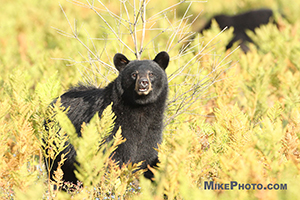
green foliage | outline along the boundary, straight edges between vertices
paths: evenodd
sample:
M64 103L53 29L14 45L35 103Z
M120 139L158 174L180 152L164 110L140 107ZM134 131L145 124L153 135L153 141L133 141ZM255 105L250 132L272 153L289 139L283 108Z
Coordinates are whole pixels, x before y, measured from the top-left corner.
M0 42L1 46L0 76L0 199L9 199L186 199L298 199L300 151L300 81L300 60L298 2L289 0L246 1L228 0L222 2L211 1L197 4L186 2L174 6L178 1L137 1L108 1L65 1L60 4L55 1L19 1L2 2ZM110 106L106 109L100 121L97 113L89 124L82 125L82 138L77 137L73 126L59 106L59 99L53 109L49 109L48 104L66 89L80 81L103 87L117 75L112 63L112 56L119 51L125 54L131 59L142 58L152 58L160 50L167 50L171 57L170 65L167 69L170 86L168 104L165 120L164 139L158 150L161 163L158 169L152 169L155 176L154 184L144 178L141 171L135 172L139 164L120 167L109 158L110 153L123 141L120 130L111 144L100 144L113 127L113 114ZM203 37L197 36L187 49L186 53L180 53L181 44L191 35L190 30L200 28L209 17L220 13L233 14L257 7L269 7L275 10L279 29L273 23L256 30L257 35L247 32L259 47L250 44L250 53L244 54L240 49L224 52L226 46L232 35L233 29L221 33L214 21L211 30L205 31ZM78 166L78 177L84 186L70 186L68 193L53 190L53 184L61 185L62 170L58 169L55 175L56 181L52 182L47 175L47 170L52 165L45 166L43 159L55 158L63 148L63 143L69 139L77 150L78 160L82 165ZM204 190L204 181L212 181L225 184L235 180L239 183L261 184L265 186L270 183L287 184L287 190ZM53 119L49 125L49 132L45 131L43 124L45 119ZM194 16L204 10L195 24L190 24ZM63 129L57 134L59 128ZM48 142L46 146L43 140Z

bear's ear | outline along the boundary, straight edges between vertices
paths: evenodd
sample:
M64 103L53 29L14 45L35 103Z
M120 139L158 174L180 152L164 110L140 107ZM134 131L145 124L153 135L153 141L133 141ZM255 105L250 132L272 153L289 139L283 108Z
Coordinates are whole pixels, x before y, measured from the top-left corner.
M170 60L168 53L164 51L163 51L159 53L158 53L154 59L153 61L154 61L164 70L166 69L169 63L169 58Z
M122 54L121 53L117 53L117 55L116 53L113 59L114 64L118 71L122 71L130 61Z

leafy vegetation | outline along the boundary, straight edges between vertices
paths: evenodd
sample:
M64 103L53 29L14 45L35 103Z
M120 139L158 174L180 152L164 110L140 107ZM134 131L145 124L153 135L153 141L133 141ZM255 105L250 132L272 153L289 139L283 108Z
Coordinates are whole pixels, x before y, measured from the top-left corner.
M245 1L235 0L199 2L157 1L64 1L60 3L56 1L18 0L9 2L0 0L1 4L0 59L0 175L0 198L7 199L123 199L299 199L300 167L300 92L300 22L297 14L300 3L289 0ZM148 59L161 50L166 50L171 56L171 61L167 71L170 86L168 104L165 120L164 139L158 150L161 163L159 169L153 169L155 176L154 184L144 179L141 172L133 173L138 166L125 166L120 169L107 157L122 140L121 134L107 147L107 151L98 150L99 143L111 126L113 116L108 107L101 121L95 116L89 125L83 125L83 137L76 140L74 129L62 111L57 110L57 120L69 136L55 134L55 123L48 135L43 126L44 119L49 116L48 107L49 103L71 86L83 82L103 87L116 77L116 71L112 64L112 58L115 53L122 52L131 59ZM231 29L220 34L216 24L202 36L197 35L185 52L180 51L182 44L210 17L218 13L234 14L238 12L259 7L269 7L278 12L275 17L279 24L279 29L271 23L258 30L256 35L249 33L258 46L250 45L251 52L244 54L240 49L224 52L232 33ZM60 185L61 172L57 169L56 182L50 181L43 159L45 149L51 150L50 156L56 156L61 147L43 147L43 139L59 142L69 139L73 142L78 150L78 158L82 164L79 169L83 187L78 187L68 193L53 189L53 185ZM205 190L205 181L213 181L219 184L226 184L232 181L242 184L286 184L286 189Z

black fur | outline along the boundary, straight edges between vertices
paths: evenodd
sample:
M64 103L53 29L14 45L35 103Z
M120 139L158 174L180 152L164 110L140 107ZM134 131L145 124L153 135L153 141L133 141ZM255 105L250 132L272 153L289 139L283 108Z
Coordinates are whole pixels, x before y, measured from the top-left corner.
M165 70L169 62L169 55L165 52L161 52L152 60L138 60L130 61L123 55L118 53L114 57L114 65L119 71L119 76L106 87L101 89L91 86L80 86L72 88L61 96L62 107L69 108L67 115L75 127L78 136L81 136L81 126L83 122L89 123L92 117L98 112L100 117L107 106L113 103L112 108L115 115L115 125L112 132L105 141L111 141L120 125L122 129L122 136L126 138L126 142L122 143L113 154L113 159L119 162L120 166L129 162L136 163L144 161L140 169L146 169L147 165L156 166L158 161L157 151L155 150L162 141L163 120L168 90L168 82ZM74 173L75 168L74 163L79 164L76 160L76 151L70 143L67 148L61 153L71 152L67 155L67 159L62 167L64 173L63 180L76 184L77 179ZM51 178L60 160L60 154L55 161L54 165L50 172ZM150 170L145 172L145 177L152 179L153 175ZM55 99L52 105L57 101Z
M215 19L219 26L222 31L225 27L231 28L229 27L234 27L234 31L233 33L234 35L231 41L227 44L226 49L226 50L232 47L232 46L235 42L240 41L240 45L242 49L245 53L249 50L248 46L246 44L247 42L254 43L252 39L246 34L246 30L250 30L254 32L255 32L255 28L256 28L262 25L267 24L269 23L271 18L273 15L273 11L269 9L260 9L256 10L252 10L247 12L232 16L222 15L217 15L211 18L209 22L207 22L205 26L200 30L198 31L201 33L205 30L209 29L211 26L213 18L214 19Z

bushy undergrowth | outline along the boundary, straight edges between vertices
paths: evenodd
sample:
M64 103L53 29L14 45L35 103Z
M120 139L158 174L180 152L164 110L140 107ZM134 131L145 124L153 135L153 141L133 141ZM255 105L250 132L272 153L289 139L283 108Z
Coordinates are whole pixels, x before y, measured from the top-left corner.
M0 30L0 87L0 198L7 199L177 199L299 199L298 191L300 180L300 140L300 64L300 22L297 18L296 2L275 0L261 1L242 1L232 0L197 3L170 1L77 1L63 2L34 0L5 2L0 0L2 9ZM171 56L171 61L167 71L170 86L168 104L165 120L164 139L158 150L161 163L158 169L153 169L155 179L154 184L142 177L142 172L132 173L137 166L125 166L120 169L109 159L109 154L122 141L121 130L113 143L108 146L104 154L98 149L99 143L111 126L113 116L108 107L101 120L95 116L89 125L83 125L83 137L78 139L74 137L75 131L63 112L57 110L57 118L62 128L69 136L55 134L55 125L48 135L43 126L44 119L48 116L48 104L72 85L83 82L103 87L117 76L111 59L115 53L122 52L131 59L148 59L161 50L166 50ZM244 54L240 49L225 52L225 47L229 40L233 30L228 30L220 34L216 24L202 36L197 35L185 52L180 51L182 44L192 35L191 30L197 27L214 14L222 12L230 14L256 7L269 7L280 13L284 13L285 18L278 16L279 29L271 23L256 31L256 35L249 33L258 46L250 45L250 53ZM83 182L83 187L77 186L67 193L52 189L54 185L61 185L61 170L56 172L56 182L50 181L43 159L45 149L51 152L49 156L56 156L60 149L58 143L70 139L77 149L80 165L78 177ZM286 189L227 189L205 190L205 181L213 181L218 184L226 184L235 181L241 184L286 184ZM44 147L42 139L56 142L56 147ZM195 17L202 11L199 20Z

